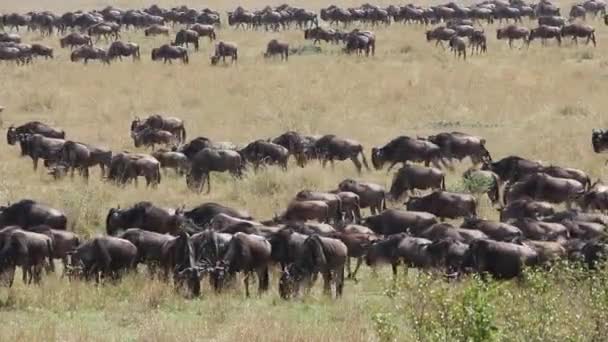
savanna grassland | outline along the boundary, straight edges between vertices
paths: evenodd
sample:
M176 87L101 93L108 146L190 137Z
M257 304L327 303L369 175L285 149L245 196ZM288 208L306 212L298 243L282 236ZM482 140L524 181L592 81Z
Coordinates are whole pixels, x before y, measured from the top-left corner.
M68 139L110 146L114 151L135 150L128 129L133 117L165 112L185 120L189 138L200 136L241 144L293 130L308 134L332 133L358 140L365 146L368 157L371 147L381 145L397 135L424 135L447 130L456 130L486 137L488 149L496 159L512 154L583 169L596 178L606 179L605 159L593 153L590 140L591 128L607 127L608 29L600 19L591 22L598 38L598 48L570 45L541 47L537 41L528 49L512 49L495 39L495 26L487 26L489 54L460 60L424 40L425 27L396 25L374 28L377 38L376 57L368 58L343 55L337 45L322 44L322 53L291 56L288 63L265 60L261 54L272 37L288 41L292 47L310 44L297 29L274 33L219 29L218 38L239 44L239 65L231 67L211 67L208 58L214 47L204 39L200 52L191 54L190 65L153 63L149 57L150 49L167 42L167 37L145 38L142 32L122 32L122 39L137 42L142 48L142 61L135 64L127 60L107 66L92 62L88 66L69 62L69 51L60 49L57 36L42 39L37 33L23 33L26 42L41 42L55 47L55 59L23 67L0 63L0 105L7 107L0 117L3 131L10 125L37 119L65 129ZM0 341L170 341L174 340L261 341L489 340L528 341L599 341L608 339L608 278L602 273L592 277L573 267L562 265L549 272L533 272L522 282L484 283L474 278L448 284L439 276L410 273L393 285L388 269L375 276L365 268L358 283L347 282L343 299L333 301L323 297L318 288L310 297L292 302L281 301L276 291L276 275L271 278L273 290L260 298L246 299L239 289L218 296L208 291L198 300L185 300L168 285L148 279L144 274L128 276L120 285L99 286L67 281L51 275L39 286L24 286L19 280L12 289L0 288ZM389 185L391 177L384 171L369 171L359 176L350 162L338 163L334 169L323 169L315 162L303 169L291 164L287 173L271 168L237 181L226 175L212 175L212 192L208 195L191 193L183 180L167 174L157 189L115 187L102 181L97 169L88 184L78 179L55 181L41 168L33 173L30 159L20 158L17 147L0 144L0 203L31 197L66 211L71 229L86 237L102 233L108 208L147 199L161 206L178 207L213 201L247 209L257 218L269 218L280 212L295 193L304 188L329 190L347 176ZM43 10L59 11L100 8L109 4L122 8L139 8L153 4L145 1L117 0L111 3L94 0L5 0L0 3L0 12ZM197 8L209 7L224 13L240 5L252 9L281 3L277 0L191 2L161 0L158 4L165 7L184 4ZM461 190L460 174L469 164L468 160L449 175L448 188ZM289 2L293 5L316 10L331 3L317 0ZM496 211L482 198L480 215L496 219ZM334 4L353 7L361 3L345 0ZM571 3L561 3L562 12L567 12Z

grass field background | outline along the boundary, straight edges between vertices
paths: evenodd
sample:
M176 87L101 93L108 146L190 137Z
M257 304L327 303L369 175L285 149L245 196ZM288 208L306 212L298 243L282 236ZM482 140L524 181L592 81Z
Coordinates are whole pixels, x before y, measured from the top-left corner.
M486 137L487 146L495 159L513 154L558 165L581 168L596 178L606 178L605 158L593 153L590 140L591 128L608 127L606 84L608 77L608 29L600 19L590 22L596 29L598 48L570 45L541 47L537 41L528 49L509 49L505 42L494 39L497 25L485 26L489 39L488 54L461 60L425 41L424 26L395 24L371 29L377 34L377 56L370 58L343 55L337 45L322 44L322 54L291 56L288 63L264 60L262 54L269 39L287 40L292 47L310 44L297 29L284 32L242 31L224 27L218 31L218 38L239 44L239 63L232 67L211 67L208 58L214 47L203 39L201 51L192 54L190 65L153 63L149 58L150 50L168 41L167 37L145 38L142 32L122 32L122 39L138 43L142 48L142 62L134 63L127 60L107 66L93 62L86 66L69 62L69 50L60 49L57 36L42 39L37 33L23 33L26 42L41 42L55 47L56 59L21 67L0 62L0 105L7 107L0 117L2 129L37 119L65 129L68 139L110 146L114 151L135 150L128 129L132 118L161 112L185 119L189 139L198 136L241 144L293 130L309 134L335 134L361 141L368 156L372 147L382 145L397 135L420 135L457 130ZM471 312L492 312L490 337L511 340L589 340L602 334L603 306L601 279L580 278L578 272L566 269L547 276L533 274L529 283L482 284L473 279L450 285L434 277L410 275L393 288L384 269L376 278L365 270L359 283L347 283L345 298L334 303L316 292L309 298L291 303L282 302L276 293L276 277L272 278L273 292L261 298L246 300L240 290L219 296L206 292L200 300L186 301L169 287L136 274L117 286L96 287L49 277L41 287L24 287L19 280L13 289L0 289L0 340L211 340L232 341L245 339L277 341L458 339L460 335L448 335L448 331L470 331L467 319L458 305L481 303ZM295 193L304 188L329 190L347 176L389 185L391 176L384 171L365 172L359 176L350 162L338 163L335 169L323 169L315 163L303 169L291 165L287 173L271 168L237 181L226 175L213 175L211 195L192 194L183 180L167 174L158 189L114 187L101 181L97 169L88 184L78 179L55 182L41 168L34 174L31 160L19 157L18 147L0 144L0 202L31 197L67 211L70 228L87 237L103 232L106 210L117 205L126 206L143 199L169 208L215 201L247 209L258 219L267 219L280 212ZM0 5L0 11L100 9L109 3L90 0L65 0L48 2L5 0ZM237 7L256 8L283 3L278 0L238 2L213 0L205 3L160 1L159 6L188 5L198 8L206 6L224 13ZM460 173L469 166L468 160L448 176L449 188L460 189ZM316 10L331 4L317 0L289 2L293 5ZM120 0L110 4L124 9L147 7L149 2ZM483 199L481 215L496 219L496 211ZM345 6L361 5L351 0L334 4ZM563 13L569 10L570 3L560 3ZM421 322L435 322L420 328Z

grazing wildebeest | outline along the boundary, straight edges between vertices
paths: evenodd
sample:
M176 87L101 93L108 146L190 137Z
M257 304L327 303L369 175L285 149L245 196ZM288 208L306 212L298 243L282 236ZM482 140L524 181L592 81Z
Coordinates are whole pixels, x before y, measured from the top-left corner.
M16 47L0 46L0 61L14 61L17 65L21 64L24 65L30 62L27 57L20 49Z
M554 208L550 203L544 202L533 201L526 199L521 199L510 202L505 207L499 209L500 213L500 222L506 222L512 219L516 219L525 217L530 218L539 219L543 217L553 215L554 213Z
M369 171L369 167L364 152L363 146L358 142L354 140L341 138L333 134L329 134L322 137L316 141L313 147L314 155L321 160L323 166L325 166L328 160L333 165L335 160L343 161L347 159L351 160L357 169L358 172L361 172L362 166L358 158L360 153L363 165Z
M90 36L81 34L76 32L73 32L64 37L60 39L60 44L61 48L66 48L64 47L69 46L72 50L74 47L86 45L92 46L93 45Z
M151 115L142 121L139 117L135 117L131 124L131 132L138 132L147 129L162 130L171 132L175 136L178 143L183 143L186 139L186 131L184 123L182 119L176 117L172 117L164 116L159 114Z
M258 280L258 293L261 294L269 289L269 264L271 260L271 244L263 237L241 233L236 233L231 239L224 256L216 265L211 274L213 281L214 288L218 291L222 291L224 280L227 275L234 275L239 272L245 273L244 283L247 297L250 297L249 286L249 280L252 273L256 272Z
M606 151L608 151L608 130L594 129L592 131L592 143L593 149L595 153L602 153Z
M87 65L89 60L98 60L109 65L110 64L110 60L106 51L100 48L98 48L91 46L85 45L78 48L71 53L70 58L71 62L77 62L83 60L84 64Z
M537 28L531 29L529 37L529 42L532 42L536 38L540 38L542 46L546 45L546 40L554 38L557 41L558 45L561 45L561 28L556 26L550 26L542 25Z
M545 201L552 203L565 203L569 206L574 201L583 195L586 187L577 180L555 177L542 173L536 173L527 176L521 180L515 183L509 183L505 189L504 198L504 204L519 199L527 199Z
M171 45L181 46L185 45L187 49L189 43L193 43L197 52L199 49L199 35L197 31L186 29L182 29L176 33L175 40Z
M466 217L460 228L469 229L473 229L481 231L493 240L511 242L523 235L520 229L515 226L502 222L498 222L472 217Z
M462 37L458 36L454 36L450 39L449 44L449 48L453 51L454 55L458 57L458 58L463 57L464 60L466 60L466 43L464 39Z
M372 215L374 215L386 209L386 191L383 186L374 183L357 181L353 179L346 179L339 183L338 188L341 191L346 191L354 193L358 195L360 199L360 208L370 208Z
M146 128L139 131L131 131L131 136L134 142L135 147L150 147L154 150L155 145L158 144L170 145L176 143L177 139L172 133L168 131L155 129L151 128Z
M113 281L119 280L125 271L134 270L137 265L138 252L137 247L127 240L110 236L101 236L85 242L78 247L71 256L71 268L79 271L80 276L87 280L91 280L93 276L98 284L102 278L108 278Z
M413 165L406 163L402 168L397 171L393 178L390 190L391 199L395 200L399 199L405 192L406 196L410 190L414 192L417 189L423 190L428 189L438 189L445 190L445 174L441 170L436 168Z
M88 145L68 140L63 145L60 152L60 162L63 162L71 171L71 175L73 176L75 169L78 169L81 175L88 179L89 173L89 168L98 164L101 168L102 178L105 172L105 168L110 166L112 156L112 152L108 149Z
M53 229L62 230L67 230L67 218L61 211L35 201L27 199L25 199L5 207L0 207L0 228L13 225L27 229L34 226L43 225L47 225Z
M152 276L162 261L162 247L169 241L175 239L174 235L164 234L138 228L129 228L119 235L118 237L129 241L137 247L137 263L147 265L149 271Z
M108 58L111 60L118 58L122 61L122 57L128 57L132 55L133 61L140 59L140 49L138 45L134 43L130 42L114 41L108 49Z
M538 264L538 255L535 250L527 246L511 243L484 239L474 241L470 243L464 267L470 267L475 271L482 274L487 272L494 277L500 279L508 279L521 276L525 266L533 266Z
M156 61L162 59L165 63L169 62L171 64L173 59L181 59L183 64L188 64L189 62L188 50L180 46L172 46L168 44L165 44L160 47L152 49L151 53L151 57L152 61Z
M573 41L578 45L578 38L587 38L586 43L592 42L594 47L596 46L595 29L589 25L584 24L580 23L574 23L572 24L568 24L563 26L561 30L561 36L566 37L571 36Z
M179 152L170 151L162 150L158 150L151 155L160 162L162 170L170 169L174 169L177 175L186 175L190 168L190 162L188 158L183 153Z
M301 256L284 270L279 283L279 292L282 298L287 299L293 295L298 293L301 283L305 283L308 288L312 287L314 276L318 273L322 274L324 282L324 293L331 296L331 284L334 282L336 297L341 297L343 292L344 278L344 266L349 253L346 246L341 240L316 235L312 235L305 240L302 246Z
M385 163L390 162L389 171L398 163L404 163L408 161L415 162L424 162L428 167L432 162L434 166L438 167L439 161L445 163L441 156L441 151L439 146L429 141L421 139L416 139L406 136L399 136L380 148L373 147L371 156L374 167L379 170L383 167Z
M207 193L211 192L210 179L210 172L229 172L236 177L241 177L244 167L241 155L237 151L208 148L204 148L195 155L191 160L191 168L187 178L187 184L189 188L201 192L204 186L206 179L207 183Z
M144 176L146 180L146 185L155 187L161 182L160 162L150 155L142 154L137 154L125 152L121 152L113 156L110 165L107 179L121 185L125 185L132 180L134 180L137 187L137 178L140 176Z
M581 208L585 211L598 210L602 212L608 212L608 186L599 183L599 179L597 182L593 184L583 196L579 199L578 203Z
M342 221L342 202L339 196L336 194L306 190L302 190L297 193L294 199L296 201L322 201L326 203L329 208L329 212L330 216L334 218L334 222L338 223Z
M54 254L52 239L45 235L27 231L15 227L15 229L7 229L3 230L0 238L4 243L0 247L0 273L8 272L10 274L9 287L12 286L15 269L18 265L22 267L22 274L24 283L29 284L33 282L37 284L41 281L42 270L48 258L49 270L54 272L53 252Z
M477 202L474 196L468 194L454 193L441 190L436 190L430 194L422 197L410 197L406 204L407 209L413 211L423 211L431 213L441 218L446 218L473 217L477 216Z
M265 51L264 56L265 58L272 57L278 55L280 55L281 59L287 61L289 56L289 44L286 42L281 42L276 39L272 39L267 45L266 52Z
M530 30L525 27L514 25L509 25L502 28L497 29L497 39L500 40L504 39L508 39L508 43L510 48L512 47L513 40L523 40L524 44L529 45L529 40Z
M244 161L252 163L254 165L254 169L257 170L261 164L264 165L270 165L275 164L279 165L282 169L286 170L289 156L289 151L284 147L280 145L260 139L249 144L238 152L242 157Z
M114 235L121 230L125 230L129 228L140 228L144 230L161 233L163 234L167 233L176 234L184 221L180 211L158 207L151 203L151 202L137 202L130 208L125 209L115 208L110 209L106 217L106 233L109 235Z
M436 42L435 46L440 45L443 47L443 41L450 41L452 37L456 35L456 30L442 26L441 26L432 30L426 31L426 37L427 41L431 42L433 40L437 41Z
M197 24L192 25L189 29L198 33L199 37L208 37L210 41L212 41L216 39L216 35L215 28L213 25L209 25L201 24L197 23Z
M361 215L360 208L361 210L360 202L361 204L360 196L355 193L348 191L343 191L337 189L329 192L335 194L341 199L342 205L342 220L345 220L347 222L361 222Z
M149 36L164 35L168 36L170 31L170 28L166 26L157 24L155 24L148 27L144 30L144 32L145 36Z
M296 162L300 167L304 167L306 163L305 146L304 136L294 131L288 131L275 138L271 140L272 143L280 145L284 147L288 150L289 154L294 156Z
M53 229L47 225L38 225L23 229L25 230L45 235L52 239L53 252L51 256L55 259L61 259L64 267L63 270L63 275L65 275L68 267L69 254L80 245L79 237L75 233L64 230Z
M224 63L226 63L226 57L231 57L231 62L236 63L238 59L238 48L237 43L220 41L220 42L216 44L215 51L214 55L211 58L211 64L216 65L221 58Z

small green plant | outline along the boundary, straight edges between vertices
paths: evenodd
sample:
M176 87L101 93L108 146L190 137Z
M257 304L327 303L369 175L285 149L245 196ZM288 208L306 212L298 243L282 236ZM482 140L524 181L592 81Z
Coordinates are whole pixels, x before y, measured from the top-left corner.
M395 323L395 316L391 313L377 313L372 316L372 323L373 321L375 331L381 341L385 342L388 341L395 341L396 339L398 329Z
M460 324L460 335L458 339L464 341L493 341L498 340L498 329L495 322L495 308L492 299L495 294L495 287L489 283L484 282L477 276L472 279L470 283L463 291L461 299L459 316L457 320Z

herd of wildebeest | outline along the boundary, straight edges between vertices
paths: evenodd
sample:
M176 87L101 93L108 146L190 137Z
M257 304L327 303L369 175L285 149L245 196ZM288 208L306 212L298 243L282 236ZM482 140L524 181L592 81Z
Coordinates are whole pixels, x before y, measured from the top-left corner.
M481 23L493 24L496 20L502 26L496 30L496 39L508 40L510 48L514 40L522 40L527 47L534 39L540 39L544 46L549 39L556 40L560 46L563 38L570 37L575 44L580 37L596 45L595 29L585 22L588 16L595 18L601 16L608 25L605 0L586 0L571 7L568 18L561 15L560 8L548 0L528 5L522 0L485 0L472 6L463 6L453 2L436 6L423 7L414 5L379 7L368 3L356 8L341 8L334 5L321 9L319 15L310 10L284 5L252 11L239 7L227 13L228 25L236 28L272 31L286 30L293 27L303 30L305 39L344 44L344 52L369 55L374 55L376 46L376 33L356 28L350 31L342 31L337 27L389 25L393 23L436 25L433 29L426 31L426 38L442 46L445 41L456 56L466 58L468 45L473 53L487 52L487 37ZM53 48L39 43L25 44L18 33L20 28L26 27L28 31L38 31L42 36L61 35L59 46L71 48L70 60L74 62L96 60L106 63L129 56L138 61L141 55L139 44L120 40L123 30L143 30L146 37L161 35L169 36L173 30L177 30L174 39L150 51L152 61L162 60L166 63L179 59L185 64L189 62L189 45L198 51L200 38L206 37L211 41L217 40L217 32L222 25L220 13L208 8L198 10L184 6L168 9L154 5L142 10L124 10L109 6L101 10L67 12L59 16L49 11L5 14L0 16L0 28L17 32L0 32L0 60L13 61L17 64L29 64L35 57L54 58ZM238 58L238 46L236 42L218 41L210 61L213 66L221 60L225 63L228 56L235 63ZM286 61L290 53L300 49L291 47L287 41L271 39L264 53L264 57L279 56ZM531 29L523 25L523 17L538 22L538 27ZM112 42L106 49L94 45L102 38ZM319 16L328 26L319 26Z
M40 282L43 274L54 271L54 259L62 259L64 277L105 283L118 281L123 274L147 268L151 276L173 283L177 289L190 296L200 296L202 279L208 278L210 288L216 291L235 286L238 272L244 274L245 291L249 296L249 279L255 274L260 294L270 288L270 274L275 274L280 296L286 299L306 294L321 273L326 293L341 296L346 275L354 280L363 261L373 269L382 264L390 264L395 276L400 264L425 271L442 272L452 280L473 272L503 279L520 277L525 267L547 267L557 260L580 263L591 270L608 255L608 187L599 180L593 182L587 173L577 169L547 164L517 156L508 156L496 161L487 148L484 138L460 132L442 132L426 137L398 136L382 146L370 148L371 167L380 170L387 166L389 171L399 163L388 190L382 185L350 178L342 180L332 189L304 189L294 194L284 211L271 218L254 218L247 211L211 202L191 208L162 208L148 201L136 202L130 208L110 208L106 217L106 234L84 241L69 229L69 218L59 209L27 198L0 208L0 274L6 285L12 285L16 268L22 266L24 283ZM305 135L293 131L241 145L198 137L188 141L184 121L178 118L155 114L144 119L136 118L129 128L135 147L152 148L152 153L115 152L93 144L69 140L64 131L35 120L7 130L8 145L19 145L23 157L30 157L36 170L39 158L43 160L51 179L79 175L88 181L90 168L98 166L106 186L125 186L143 176L149 186L154 187L161 182L161 175L173 174L186 179L186 185L197 194L206 184L210 192L210 172L230 172L235 182L255 171L277 167L288 173L290 167L306 167L311 163L351 161L360 174L370 170L364 147L357 141L331 134L319 136ZM466 163L473 164L462 176L463 193L446 190L446 176L456 162ZM593 150L597 153L608 152L608 130L594 130L591 137ZM479 216L478 203L485 195L499 212L499 222ZM350 258L358 260L351 271Z

